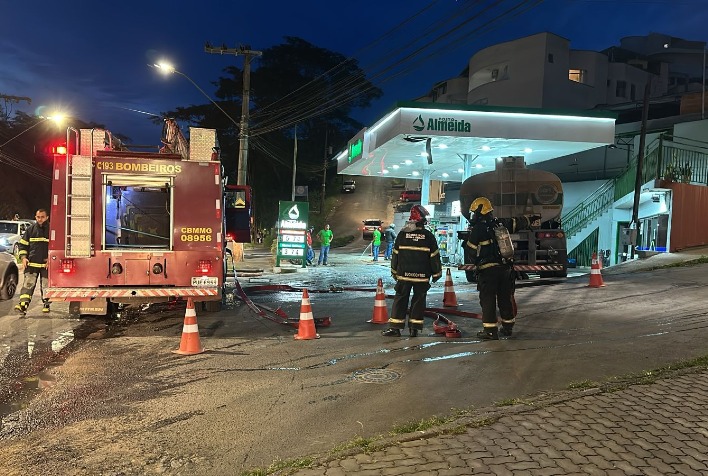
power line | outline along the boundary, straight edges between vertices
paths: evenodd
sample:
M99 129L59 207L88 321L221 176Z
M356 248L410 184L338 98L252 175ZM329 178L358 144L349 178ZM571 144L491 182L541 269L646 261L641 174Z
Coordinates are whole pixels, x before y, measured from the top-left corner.
M416 63L411 66L410 62L413 58L436 44L440 43L454 33L459 32L457 37L447 42L441 49L460 43L459 39L472 37L499 26L506 17L514 17L524 13L539 5L544 0L527 0L519 2L471 31L461 30L471 22L479 18L505 0L497 0L484 6L480 10L459 22L457 26L442 33L430 41L410 52L393 64L374 74L371 78L370 84L375 82L377 78L381 78L379 84L386 82L417 67ZM358 91L354 90L355 81L364 84L366 80L363 76L333 84L333 88L316 95L305 97L299 102L290 107L287 112L297 109L298 113L278 122L274 118L270 121L266 121L257 127L254 135L262 134L293 125L308 118L323 114L344 104L367 92L368 87ZM415 45L415 40L398 49L403 52L405 47ZM403 66L402 70L394 71L398 66ZM329 97L324 97L322 93L328 93ZM425 59L430 58L433 54L428 54ZM455 15L456 11L449 14Z

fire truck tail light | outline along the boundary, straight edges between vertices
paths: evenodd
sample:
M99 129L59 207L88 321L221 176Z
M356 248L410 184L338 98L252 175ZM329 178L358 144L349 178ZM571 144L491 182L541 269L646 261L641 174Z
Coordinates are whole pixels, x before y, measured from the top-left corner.
M62 259L61 262L61 272L64 273L73 273L75 270L74 260L72 259Z
M565 236L563 232L540 232L538 233L537 234L537 238L542 239L562 238Z
M199 272L203 274L208 274L211 270L212 265L210 260L199 260L198 271Z

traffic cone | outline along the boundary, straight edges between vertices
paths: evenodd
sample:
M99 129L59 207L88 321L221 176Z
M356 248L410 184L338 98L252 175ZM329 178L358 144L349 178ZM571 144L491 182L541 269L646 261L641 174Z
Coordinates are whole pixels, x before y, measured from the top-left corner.
M181 355L193 355L202 353L206 350L201 345L197 322L196 312L192 298L188 298L180 345L179 349L172 352Z
M592 254L590 277L590 281L588 287L592 287L595 288L600 287L604 287L605 285L602 278L601 271L601 267L598 261L596 252Z
M385 300L385 293L384 293L382 280L380 277L378 280L376 293L373 312L372 319L366 322L377 324L384 324L388 323L388 315L387 306Z
M454 289L451 275L450 268L447 268L446 280L445 281L444 288L443 307L458 307L456 296Z
M307 289L303 289L301 308L298 326L298 333L293 337L297 340L305 340L316 339L320 337L316 332L316 330L311 306Z

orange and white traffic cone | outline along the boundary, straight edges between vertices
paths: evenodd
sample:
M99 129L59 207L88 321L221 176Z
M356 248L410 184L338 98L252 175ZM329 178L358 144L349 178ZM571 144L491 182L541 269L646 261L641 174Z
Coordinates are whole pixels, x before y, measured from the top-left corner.
M381 277L378 280L376 293L373 312L372 319L366 322L377 324L384 324L388 323L388 315L387 306L385 300L385 294L383 288L383 283Z
M601 271L601 266L597 258L597 254L593 252L592 257L590 275L590 281L588 287L592 287L595 288L600 287L604 287L605 285L602 278Z
M185 312L185 316L182 335L179 349L172 352L181 355L193 355L202 353L206 350L201 345L197 322L196 312L192 298L190 297L187 301L187 307Z
M316 330L312 310L307 289L303 289L300 314L298 326L298 333L293 337L297 340L305 340L316 339L320 337L316 332Z
M450 268L447 268L446 280L445 281L444 286L443 307L458 307L456 295L454 289L451 275Z

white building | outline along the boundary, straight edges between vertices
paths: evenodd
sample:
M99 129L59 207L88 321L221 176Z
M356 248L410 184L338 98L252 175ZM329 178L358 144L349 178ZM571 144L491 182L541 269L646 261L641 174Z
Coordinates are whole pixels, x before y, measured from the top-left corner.
M613 264L626 258L626 241L634 207L634 186L646 83L650 80L645 159L637 213L641 227L636 241L638 250L663 251L708 244L708 219L696 225L696 207L708 208L708 122L706 118L705 77L706 42L690 41L657 33L622 38L619 45L600 51L573 50L569 40L547 31L482 49L473 55L461 75L435 84L428 94L417 99L422 102L459 105L502 106L546 110L563 109L615 111L618 115L615 145L563 157L539 164L538 168L554 172L563 180L566 193L564 216L575 232L569 235L569 249L576 248L579 261L586 264L590 253L597 250L610 250L607 261ZM454 196L454 185L450 186L447 196ZM685 174L672 177L679 167ZM674 187L670 182L690 187Z

